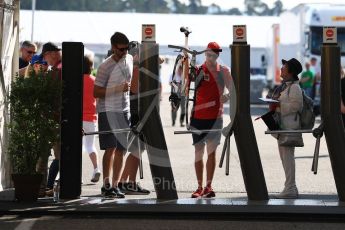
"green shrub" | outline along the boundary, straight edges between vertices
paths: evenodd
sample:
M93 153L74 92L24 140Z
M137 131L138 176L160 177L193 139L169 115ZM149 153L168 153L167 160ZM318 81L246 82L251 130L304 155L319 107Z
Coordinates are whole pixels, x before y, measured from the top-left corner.
M61 104L61 81L56 72L41 72L37 73L32 70L26 78L18 77L12 83L10 93L7 98L10 108L10 120L9 127L10 137L8 149L8 153L10 157L13 170L13 173L28 174L36 174L36 165L39 158L48 158L53 144L57 141L59 133L60 108Z

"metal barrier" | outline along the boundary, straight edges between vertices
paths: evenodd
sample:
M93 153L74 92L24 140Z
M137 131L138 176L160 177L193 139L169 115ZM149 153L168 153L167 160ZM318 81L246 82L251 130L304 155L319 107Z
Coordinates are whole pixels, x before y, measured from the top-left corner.
M114 134L118 133L131 132L131 129L130 128L126 128L124 129L110 130L106 131L102 131L88 132L83 132L84 137L85 136L90 135L97 135L108 134L112 134L112 133Z
M312 133L315 138L316 138L316 142L314 152L313 160L311 170L314 174L317 174L318 164L319 153L320 145L320 141L324 131L324 124L322 123L321 122L320 126L314 129L306 130L273 130L265 131L265 134L282 134L301 133Z
M198 135L206 133L219 132L223 131L221 130L223 129L217 129L201 130L196 130L190 129L192 130L178 131L174 131L174 134L198 134Z
M129 139L128 146L130 146L133 142L136 137L138 138L138 148L139 155L138 153L139 161L139 167L140 179L143 179L143 167L141 153L140 140L139 136L141 135L140 133L136 133L132 132L134 130L130 128L125 128L123 129L112 130L104 131L86 132L82 132L83 137L84 136L91 135L97 135L112 134L128 132L131 133L131 132L134 133Z

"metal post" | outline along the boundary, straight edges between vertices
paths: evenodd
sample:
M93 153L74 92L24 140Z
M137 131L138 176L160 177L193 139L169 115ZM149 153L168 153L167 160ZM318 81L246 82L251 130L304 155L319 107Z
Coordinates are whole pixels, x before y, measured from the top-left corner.
M227 177L229 175L230 161L230 136L229 134L225 141L227 142L226 157L226 173Z
M236 91L236 113L233 128L239 156L241 164L241 168L248 197L249 200L268 200L268 194L262 167L258 148L250 113L250 46L246 44L238 44L234 43L231 47L231 72L234 80Z
M63 84L62 99L61 122L61 148L60 171L60 197L63 199L74 199L79 197L81 193L81 188L82 154L82 108L83 86L83 67L84 45L79 42L62 42L62 76Z
M228 144L229 144L228 140L230 137L230 135L228 135L225 140L224 143L221 156L220 158L219 167L222 168L226 152L228 147L229 147Z
M140 118L144 123L142 131L144 138L149 159L151 172L155 189L157 194L157 199L176 199L178 198L174 179L166 143L159 113L159 71L158 56L159 46L155 43L143 42L140 48L140 73L139 77L140 85L139 83L140 93L140 113L139 111Z
M324 131L330 158L339 199L341 201L345 201L345 136L340 109L340 49L339 45L327 44L322 45L321 66L321 115L324 125Z
M315 174L317 174L318 166L319 153L320 145L321 136L318 136L316 140L315 148L314 150L314 154L313 158L312 167L311 171Z
M143 179L143 168L142 159L141 144L141 137L140 139L141 135L139 133L138 136L137 141L138 147L138 151L139 155L138 153L139 163L139 173L140 179Z
M34 24L35 20L34 18L36 7L36 0L32 0L32 19L31 34L31 42L34 42Z

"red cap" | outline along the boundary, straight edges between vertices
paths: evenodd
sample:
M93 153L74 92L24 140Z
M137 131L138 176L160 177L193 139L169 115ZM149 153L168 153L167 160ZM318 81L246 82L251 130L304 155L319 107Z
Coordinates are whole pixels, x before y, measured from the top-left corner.
M211 50L216 53L218 53L222 51L222 50L218 43L214 42L210 42L207 46L207 49Z

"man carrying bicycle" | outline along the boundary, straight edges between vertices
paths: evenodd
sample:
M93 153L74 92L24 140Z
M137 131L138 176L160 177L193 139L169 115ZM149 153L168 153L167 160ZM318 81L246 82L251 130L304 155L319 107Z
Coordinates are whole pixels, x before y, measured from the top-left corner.
M223 111L223 103L229 99L229 94L224 95L225 86L230 91L230 83L232 78L229 70L226 66L222 66L216 62L222 50L216 42L210 42L205 53L205 62L197 68L197 73L195 81L195 92L194 105L191 116L190 128L196 130L207 130L214 129L221 130L223 126L223 121L222 117ZM192 193L192 198L204 197L208 198L215 197L215 193L212 188L212 183L216 165L216 151L217 147L220 143L221 135L221 131L198 134L194 133L192 134L194 149L195 147L195 170L197 178L198 186L197 190ZM203 157L205 150L205 145L208 157L206 163L206 185L203 189L203 178L204 166Z

